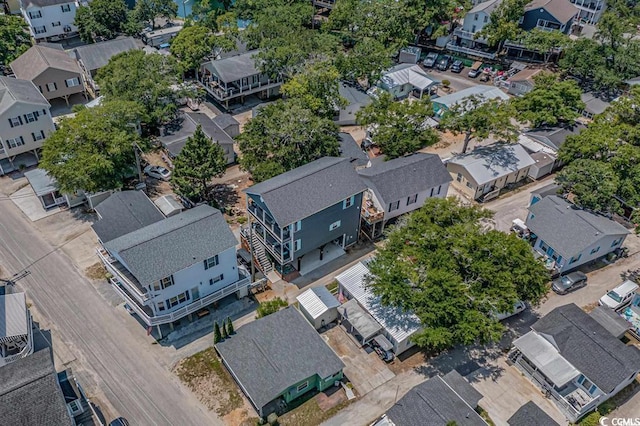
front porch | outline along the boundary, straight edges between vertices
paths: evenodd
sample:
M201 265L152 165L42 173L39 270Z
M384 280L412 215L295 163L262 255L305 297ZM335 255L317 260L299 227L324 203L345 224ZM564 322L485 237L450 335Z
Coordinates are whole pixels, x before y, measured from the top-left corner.
M229 108L229 102L239 98L240 102L244 102L244 97L256 94L261 99L265 100L279 95L279 87L282 83L282 79L277 79L273 80L268 78L264 82L257 75L257 81L249 83L249 79L254 80L250 77L242 80L247 80L246 84L241 80L230 82L221 81L216 75L211 73L205 68L198 75L198 80L210 96L211 95L218 102L224 103L225 107Z

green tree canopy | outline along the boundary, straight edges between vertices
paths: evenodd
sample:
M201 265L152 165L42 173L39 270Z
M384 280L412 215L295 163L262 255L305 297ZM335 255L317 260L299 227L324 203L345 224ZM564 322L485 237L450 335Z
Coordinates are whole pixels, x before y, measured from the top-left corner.
M524 15L524 8L529 2L529 0L504 0L494 10L491 14L489 21L477 35L479 37L486 38L490 46L497 46L500 52L505 41L510 40L517 40L520 36L522 32L519 23L520 18Z
M306 66L303 72L297 74L282 86L282 92L286 97L300 100L302 104L318 115L328 118L332 118L338 109L347 105L347 101L339 95L339 91L340 73L334 65L327 61L311 63Z
M563 188L566 191L574 194L574 203L582 207L601 212L618 212L620 205L614 197L619 189L620 182L618 177L610 164L586 159L580 159L571 163L558 173L556 180Z
M504 141L511 142L517 137L517 130L511 122L512 111L507 103L502 103L496 99L488 100L481 96L474 95L461 101L443 115L440 125L441 128L448 130L455 134L464 134L465 136L462 153L465 153L472 138L477 138L484 139L493 134Z
M436 143L438 139L437 133L427 124L429 117L433 116L433 110L430 100L426 96L419 100L411 101L407 100L399 102L394 101L390 94L383 92L378 98L357 113L358 124L368 126L372 140L389 159L400 157Z
M534 76L535 88L523 96L512 100L513 105L518 114L519 120L529 122L533 128L543 125L554 125L560 122L573 120L579 116L578 111L584 109L584 104L581 100L581 91L576 82L570 79L561 81L552 73L543 73Z
M180 73L178 64L174 58L158 54L147 54L140 49L119 54L111 58L108 64L98 71L97 80L102 92L108 100L117 100L138 102L143 108L142 121L152 128L156 127L173 119L177 110L176 101L180 95L178 87Z
M0 15L0 65L6 66L31 47L31 40L27 24L21 16Z
M193 135L188 138L184 147L174 161L174 169L172 175L171 182L178 193L194 202L205 201L211 201L212 178L223 176L226 169L226 160L224 152L220 145L205 135L199 124Z
M517 300L526 300L536 304L547 291L548 273L542 263L535 259L528 243L513 235L494 230L486 230L482 222L491 217L492 213L475 206L461 206L457 200L430 198L420 210L415 211L388 233L388 239L369 266L371 274L369 283L374 293L380 296L382 303L415 313L425 328L411 338L420 346L432 350L442 350L458 344L485 343L498 340L505 328L496 320L495 313L512 311Z
M254 181L259 182L308 163L324 156L335 156L339 155L338 128L331 120L319 116L301 104L299 100L280 101L267 105L261 109L257 116L246 124L243 132L238 138L241 153L240 164L243 168L251 173Z
M177 14L178 6L173 0L137 0L134 10L134 14L139 21L147 23L151 25L152 29L156 29L156 20L159 18L164 18L168 20L175 18Z
M572 41L567 35L559 31L545 31L539 28L535 28L524 33L521 38L521 41L526 48L539 52L543 55L545 63L550 61L553 56L571 45Z
M135 169L134 144L140 141L135 125L141 113L141 107L134 102L118 101L116 102L105 102L98 107L80 109L73 118L63 118L58 125L58 129L47 138L43 145L40 165L56 180L62 193L72 193L78 190L93 192L121 188L125 178L132 175Z
M111 39L116 37L122 30L128 19L128 8L123 0L94 0L86 6L80 6L76 12L75 22L82 40L86 42L93 42L105 39Z
M354 47L345 51L338 53L336 60L336 66L340 72L343 79L350 81L363 81L370 85L376 82L384 71L392 66L392 57L396 52L391 48L387 48L381 43L375 39L365 38L356 43Z
M171 53L176 56L183 71L190 71L198 69L203 60L207 55L211 55L214 50L228 51L233 50L236 46L236 40L223 34L218 35L214 35L208 27L197 25L192 25L185 28L172 40L170 48Z

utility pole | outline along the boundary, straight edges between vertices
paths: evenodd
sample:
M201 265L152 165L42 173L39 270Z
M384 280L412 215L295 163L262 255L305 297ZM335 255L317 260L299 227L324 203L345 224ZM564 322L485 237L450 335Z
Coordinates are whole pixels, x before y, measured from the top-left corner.
M139 181L140 183L144 183L144 179L141 167L140 154L142 151L139 146L136 142L133 142L133 146L135 157Z

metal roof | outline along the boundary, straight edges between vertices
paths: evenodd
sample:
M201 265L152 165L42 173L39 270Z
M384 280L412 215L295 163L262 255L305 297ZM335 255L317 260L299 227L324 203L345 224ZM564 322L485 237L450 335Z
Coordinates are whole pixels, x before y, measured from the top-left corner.
M551 343L535 331L532 331L513 341L513 345L530 361L549 379L558 387L562 387L581 373L565 359Z
M480 85L473 86L448 95L433 99L433 103L445 106L449 109L464 99L474 95L483 97L487 100L496 99L508 100L510 97L498 88L492 86Z
M345 288L358 302L389 334L397 343L405 340L422 328L419 318L415 314L404 312L398 308L382 305L379 297L374 295L365 285L365 277L369 274L369 270L361 261L336 277L341 286Z
M332 295L326 287L322 286L320 287L316 287L309 289L301 294L296 298L300 304L310 316L314 319L319 317L330 309L336 308L341 305L338 300Z
M45 170L40 168L36 168L36 169L25 172L24 175L26 177L34 192L38 197L57 191L57 182Z
M367 312L359 304L357 300L352 299L340 306L339 311L342 316L357 332L363 339L366 342L380 332L382 328L380 324Z
M415 87L423 90L434 85L440 84L440 80L436 79L433 75L425 72L419 65L411 64L400 64L391 68L384 73L380 80L386 87L391 88L405 84L409 84Z
M29 326L27 316L27 308L26 304L25 293L15 293L0 296L0 339L7 337L13 337L27 335L29 331Z

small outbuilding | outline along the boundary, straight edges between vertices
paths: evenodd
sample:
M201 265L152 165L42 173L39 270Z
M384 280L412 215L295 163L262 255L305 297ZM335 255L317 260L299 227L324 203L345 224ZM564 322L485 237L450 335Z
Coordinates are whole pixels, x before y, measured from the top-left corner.
M77 194L64 194L59 191L56 180L49 175L44 169L38 168L25 172L24 175L31 186L36 196L40 201L45 210L54 207L62 205L66 205L70 207L74 207L83 204L86 200L86 196L82 191Z
M319 329L336 320L338 316L337 308L341 305L326 287L316 287L307 290L297 297L300 311L314 327L315 329Z
M154 200L154 203L156 206L162 213L166 217L170 217L180 213L183 208L182 204L177 201L172 195L166 195Z

